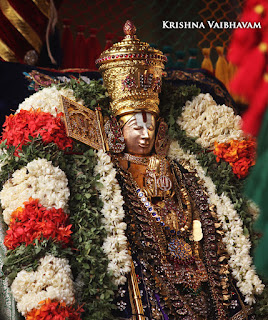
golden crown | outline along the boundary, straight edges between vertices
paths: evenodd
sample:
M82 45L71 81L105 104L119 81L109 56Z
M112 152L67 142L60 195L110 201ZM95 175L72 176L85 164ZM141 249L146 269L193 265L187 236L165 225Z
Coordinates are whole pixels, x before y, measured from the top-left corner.
M125 24L123 29L126 37L121 41L115 44L110 48L102 53L96 62L103 77L104 84L112 101L111 108L113 115L120 116L135 112L144 111L159 114L159 100L158 95L161 90L162 76L164 65L167 59L160 50L150 47L148 43L142 42L135 36L136 29L133 23L128 20Z

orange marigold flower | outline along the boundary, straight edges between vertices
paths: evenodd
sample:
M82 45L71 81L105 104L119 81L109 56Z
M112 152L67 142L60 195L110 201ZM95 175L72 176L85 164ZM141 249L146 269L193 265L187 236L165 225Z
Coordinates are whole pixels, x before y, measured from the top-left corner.
M44 238L47 239L52 238L54 241L62 243L64 246L70 242L70 238L72 231L70 230L72 226L70 223L68 226L68 215L61 209L56 209L54 208L48 209L42 206L37 199L31 199L24 203L24 208L19 208L12 213L11 222L5 236L4 243L8 249L14 249L23 243L27 245L31 243L36 239Z
M81 320L81 314L84 310L83 311L82 307L78 307L76 310L74 306L66 306L65 302L52 301L48 299L39 303L41 305L40 309L33 309L27 314L26 319L27 320L67 320L65 319L72 320Z
M256 150L256 140L253 138L248 138L250 139L240 141L238 140L232 140L227 143L220 143L215 142L214 154L218 157L216 159L218 163L222 159L230 164L234 173L239 177L237 178L242 178L246 177L249 171L249 168L255 164Z

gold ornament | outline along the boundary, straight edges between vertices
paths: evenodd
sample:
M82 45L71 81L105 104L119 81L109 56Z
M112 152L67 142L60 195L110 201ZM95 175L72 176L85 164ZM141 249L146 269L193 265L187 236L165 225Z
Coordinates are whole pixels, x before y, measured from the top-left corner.
M154 48L150 47L148 43L142 42L135 35L136 29L132 22L128 20L125 24L124 28L125 36L123 40L115 44L110 48L102 53L96 62L103 77L104 84L112 101L111 104L111 110L114 116L120 116L136 112L144 111L156 114L159 114L159 103L158 94L161 88L162 73L166 59L162 52Z
M61 96L61 100L62 108L64 112L64 119L68 138L71 137L88 145L98 150L110 151L108 145L107 138L104 132L102 115L99 108L96 108L95 112L74 101L67 98L68 97Z

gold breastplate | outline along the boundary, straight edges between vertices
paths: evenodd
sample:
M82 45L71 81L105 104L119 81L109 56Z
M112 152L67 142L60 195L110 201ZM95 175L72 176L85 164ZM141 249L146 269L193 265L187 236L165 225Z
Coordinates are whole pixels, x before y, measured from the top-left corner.
M170 170L169 162L166 158L155 155L148 157L139 157L131 155L126 154L122 157L119 157L119 161L122 167L130 172L140 188L144 190L148 198L158 198L162 199L171 197L173 193L173 187L172 176Z

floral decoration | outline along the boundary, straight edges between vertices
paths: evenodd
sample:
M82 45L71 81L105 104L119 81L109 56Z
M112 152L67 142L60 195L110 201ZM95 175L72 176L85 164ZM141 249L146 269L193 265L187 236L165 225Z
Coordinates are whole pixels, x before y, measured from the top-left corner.
M58 167L54 167L51 162L44 159L37 159L28 163L27 166L14 172L11 178L5 183L1 192L0 193L0 198L3 211L4 221L9 225L12 212L18 208L23 207L23 203L31 198L35 199L39 199L40 204L48 208L52 208L53 207L57 209L61 208L66 211L67 207L67 203L70 193L68 186L68 181L64 172Z
M10 225L5 240L8 249L3 268L5 274L12 283L11 290L16 301L18 310L26 317L37 319L47 317L51 320L51 313L55 311L55 318L80 319L82 308L75 309L74 291L76 291L76 297L83 305L86 312L83 318L95 320L110 318L115 287L107 270L108 262L101 246L106 235L101 219L102 204L96 191L97 179L93 177L93 168L95 163L93 150L86 148L66 137L60 106L60 93L67 91L67 96L75 100L72 89L50 87L38 92L21 104L16 114L7 119L1 145L1 186L0 198L5 222ZM102 93L103 87L97 83L91 83L92 90L99 89L99 99L109 99ZM76 149L75 153L64 153L60 151L74 145ZM72 189L71 215L67 204L70 194L68 184ZM61 265L57 271L46 267L46 264ZM88 220L81 229L81 217ZM65 168L69 181L63 171L59 168L59 164ZM72 281L72 266L76 282ZM90 276L90 272L94 272L94 279ZM86 174L87 184L83 178ZM52 160L56 165L46 159Z
M116 179L116 171L109 155L100 150L98 153L98 162L95 168L95 173L99 175L101 186L99 185L100 197L104 203L102 211L103 217L104 215L103 221L108 235L103 244L103 248L109 259L108 270L111 271L116 285L124 284L127 280L126 275L130 271L131 263L131 257L128 252L127 239L125 232L127 225L123 220L125 216L123 206L124 203L120 187Z
M48 113L55 117L56 117L58 113L62 112L61 95L62 95L72 100L76 100L74 96L73 90L67 88L63 88L58 90L56 86L51 87L42 89L24 100L19 106L16 113L20 113L23 110L28 110L26 111L35 110L35 111L39 110L42 112ZM85 103L81 98L80 100L76 101L83 105Z
M241 129L241 117L235 114L233 109L224 105L217 105L210 94L200 94L192 100L187 101L180 116L177 120L177 124L184 130L189 137L197 138L196 142L202 145L204 148L213 149L215 142L222 143L230 141L232 139L242 140L244 137L243 131Z
M17 302L18 311L25 315L33 309L41 307L40 302L49 299L65 302L67 305L71 305L75 303L72 275L70 265L66 259L56 258L50 255L41 258L39 266L35 272L28 272L24 270L20 271L11 286L11 290L14 297Z
M93 108L101 101L107 112L109 102L105 90L99 83L91 81L89 85L83 82L70 81L63 89L54 87L43 89L25 100L19 107L16 114L7 120L4 132L7 145L1 150L0 154L9 153L8 146L19 147L18 152L7 157L0 165L7 180L4 184L0 196L5 222L11 225L6 238L6 243L11 246L7 256L12 259L12 251L17 252L13 259L18 260L19 252L35 252L42 249L36 239L45 245L54 238L67 245L71 236L74 246L73 257L68 260L55 257L55 247L40 260L37 268L34 256L30 266L30 271L23 270L25 265L16 264L16 277L11 287L14 296L18 303L18 309L28 320L43 319L80 319L82 311L81 307L75 308L75 290L78 302L84 303L85 312L83 318L93 320L110 319L114 287L111 282L110 273L115 284L123 284L130 269L130 261L125 233L126 225L124 221L123 199L110 156L101 151L97 153L98 161L95 167L94 151L77 144L81 155L67 155L59 150L66 150L68 143L60 141L57 137L66 138L62 122L60 93L74 100L83 99L88 107ZM241 157L253 147L243 143L244 136L240 128L240 117L235 115L232 109L225 106L218 106L210 95L200 95L186 103L183 114L176 120L181 111L176 105L198 89L186 87L188 95L172 93L173 111L176 116L168 114L174 137L180 137L184 148L190 140L195 146L196 155L185 151L175 142L171 143L170 157L179 161L183 160L196 169L208 192L211 204L216 206L218 217L225 232L223 240L230 256L229 263L240 290L248 303L253 303L255 299L254 295L262 292L264 286L255 272L250 255L250 242L248 237L243 234L243 224L235 207L234 198L230 199L225 193L219 194L209 168L210 178L205 173L207 160L215 156L211 153L200 151L202 146L211 150L216 142L216 149L220 151L219 143L228 143L232 140L237 140L237 152ZM33 160L26 152L28 147L42 156ZM66 215L69 211L73 230L71 234ZM166 107L170 107L170 94L164 94ZM237 173L243 174L245 164L238 165ZM66 204L70 194L68 184L71 189L70 210ZM24 233L28 228L37 238ZM40 136L45 149L40 149ZM53 158L54 164L43 158ZM37 124L43 120L43 129ZM58 225L64 233L55 230ZM195 143L189 137L198 138ZM91 177L94 165L95 177ZM80 222L86 219L82 229ZM66 174L58 167L59 162ZM100 194L100 201L97 195L97 188ZM70 269L74 272L75 283ZM15 133L16 125L20 133ZM204 159L199 162L200 154ZM26 159L32 159L25 165ZM49 230L43 230L46 225ZM33 220L37 225L33 227ZM12 165L16 168L10 169Z
M32 309L27 315L26 320L49 320L53 319L62 320L68 319L69 320L81 320L81 314L84 310L82 308L76 309L71 306L67 306L65 302L51 301L50 299L46 299L45 301L40 302L41 306L41 308L37 309Z
M242 178L246 177L248 173L251 166L255 165L256 149L256 140L253 138L249 138L246 140L232 140L226 143L219 143L215 142L214 154L218 157L216 159L218 163L222 159L230 163L234 173L239 177L237 178Z
M48 209L41 205L37 199L31 199L30 197L29 201L25 202L23 207L18 208L12 213L9 228L6 233L4 244L9 249L14 249L23 243L27 245L31 243L36 239L46 238L47 239L51 238L55 241L67 245L70 241L71 230L72 225L68 223L68 215L61 209L56 209L54 208Z
M3 127L2 141L5 141L8 146L12 145L17 147L16 152L16 156L22 148L22 146L27 144L31 139L39 136L40 135L44 144L52 142L56 143L60 150L65 150L68 148L72 148L73 144L72 139L67 137L66 132L65 126L61 118L63 114L61 112L55 117L49 113L43 112L39 110L22 110L18 113L7 117Z

